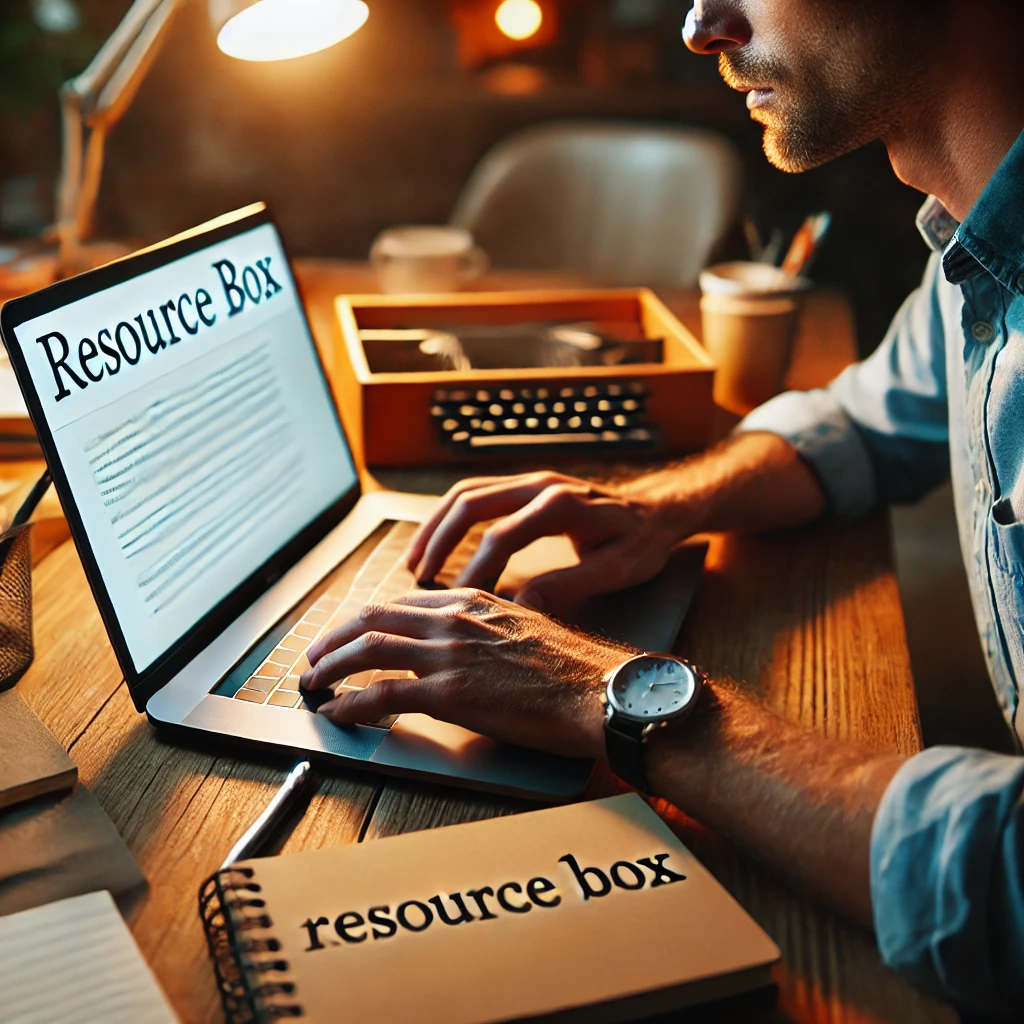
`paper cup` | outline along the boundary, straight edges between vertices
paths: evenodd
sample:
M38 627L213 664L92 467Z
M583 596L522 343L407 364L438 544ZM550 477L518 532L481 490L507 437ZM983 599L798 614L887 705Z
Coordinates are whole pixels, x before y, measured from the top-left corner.
M705 294L701 300L704 347L715 362L714 400L719 406L743 416L781 391L790 359L799 317L799 303L796 297L784 294L759 297L722 294Z

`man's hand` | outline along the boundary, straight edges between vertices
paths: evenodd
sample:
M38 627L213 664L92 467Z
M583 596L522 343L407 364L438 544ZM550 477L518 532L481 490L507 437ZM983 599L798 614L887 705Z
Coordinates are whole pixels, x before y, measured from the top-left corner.
M474 589L417 593L384 605L367 606L357 618L326 635L309 650L310 669L300 681L307 690L323 689L357 672L369 669L409 670L417 679L385 679L362 690L342 691L318 711L339 724L370 722L393 714L419 712L499 739L570 756L601 757L604 752L602 696L606 674L633 653L566 628L539 613Z
M455 585L493 590L512 555L541 537L566 535L572 540L581 564L544 574L531 581L515 598L517 603L552 613L570 608L589 596L623 589L649 580L663 568L674 545L688 533L662 515L659 504L639 497L629 498L571 477L551 472L538 472L524 475L495 478L480 477L464 480L450 490L431 519L422 526L409 550L408 565L421 581L433 581L451 553L475 524L498 519L486 532L476 552Z
M550 471L501 478L481 477L464 480L450 490L433 516L420 530L409 550L408 565L421 582L432 581L472 526L496 519L455 585L493 590L512 554L541 537L567 535L575 545L581 563L534 578L515 598L518 603L551 613L566 610L588 597L644 583L662 570L674 546L693 534L713 530L762 530L793 526L815 519L825 508L825 496L813 473L787 441L770 433L735 434L720 445L685 462L611 489Z

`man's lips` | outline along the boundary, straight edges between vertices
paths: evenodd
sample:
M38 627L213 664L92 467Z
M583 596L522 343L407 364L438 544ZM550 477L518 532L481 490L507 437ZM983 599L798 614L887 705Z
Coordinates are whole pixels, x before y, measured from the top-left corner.
M727 79L728 86L738 92L746 93L746 101L748 108L752 110L768 101L774 93L774 88L766 85L760 85L742 81L735 78Z

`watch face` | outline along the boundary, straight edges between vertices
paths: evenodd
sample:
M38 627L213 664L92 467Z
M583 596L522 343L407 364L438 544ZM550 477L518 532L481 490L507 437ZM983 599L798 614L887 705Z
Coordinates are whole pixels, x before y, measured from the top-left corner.
M697 679L692 669L678 660L654 656L643 656L626 663L617 671L610 688L615 710L628 717L640 721L657 721L670 717L687 709L694 699L697 691Z

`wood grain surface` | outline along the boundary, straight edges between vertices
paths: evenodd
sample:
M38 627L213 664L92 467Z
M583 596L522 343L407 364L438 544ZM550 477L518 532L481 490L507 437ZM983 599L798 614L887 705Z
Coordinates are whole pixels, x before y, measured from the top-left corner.
M35 573L36 661L19 685L21 693L65 746L142 866L151 887L129 915L133 933L184 1023L222 1020L196 907L197 888L268 801L291 765L231 748L192 748L166 744L132 705L71 542L43 558ZM757 538L713 537L706 577L677 647L713 673L730 673L790 719L835 738L854 737L883 749L915 752L921 739L886 520L880 513L852 526L829 525ZM672 808L658 806L670 823L776 940L785 955L775 975L780 990L777 1003L698 1014L699 1019L904 1024L956 1021L954 1011L922 995L881 966L871 935L818 908ZM287 852L333 846L528 809L520 802L332 768L283 849ZM854 358L853 329L845 301L827 293L810 298L790 381L803 387L821 384ZM373 290L366 268L300 260L297 267L316 335L330 372L341 358L332 304L336 293ZM399 471L374 477L363 471L367 487L394 486L441 494L453 474ZM566 274L492 276L485 287L571 286L583 282ZM670 293L662 296L692 329L700 329L694 295ZM590 789L596 795L621 788L606 770L597 773ZM592 466L601 476L628 470Z

